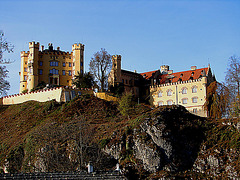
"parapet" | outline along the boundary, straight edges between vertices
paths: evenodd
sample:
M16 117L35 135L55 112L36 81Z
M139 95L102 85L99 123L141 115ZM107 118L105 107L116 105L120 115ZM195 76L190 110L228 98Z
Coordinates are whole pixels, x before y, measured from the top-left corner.
M40 44L39 42L35 43L34 41L30 42L29 43L29 48L38 48L39 50Z
M72 50L84 50L84 45L80 43L76 44L78 43L76 43L72 45Z
M113 55L112 58L114 60L121 60L121 55Z
M29 51L25 52L26 51L21 51L21 57L27 57L29 55Z

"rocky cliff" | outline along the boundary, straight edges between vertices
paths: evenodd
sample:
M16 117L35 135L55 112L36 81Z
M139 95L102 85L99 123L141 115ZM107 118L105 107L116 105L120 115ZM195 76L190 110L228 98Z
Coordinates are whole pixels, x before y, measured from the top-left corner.
M237 123L237 119L230 123L226 120L218 121L213 121L196 116L190 113L182 106L164 106L160 108L153 109L145 105L135 105L131 112L131 115L127 117L122 116L118 110L116 104L102 100L89 96L84 96L67 103L60 104L53 101L44 103L32 102L27 102L19 105L7 106L1 106L0 113L0 160L2 171L9 172L62 172L82 170L86 168L87 162L92 161L95 170L114 170L117 162L119 162L123 173L130 179L146 178L155 179L162 177L197 177L201 178L216 177L239 177L239 133Z

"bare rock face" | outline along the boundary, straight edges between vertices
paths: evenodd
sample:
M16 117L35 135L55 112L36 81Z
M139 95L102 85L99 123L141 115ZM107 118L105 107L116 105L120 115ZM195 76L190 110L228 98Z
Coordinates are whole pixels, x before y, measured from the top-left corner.
M207 174L214 177L218 177L222 174L223 174L228 178L232 179L237 178L235 179L239 178L238 172L234 167L234 163L238 161L239 156L239 152L237 152L232 149L229 151L225 149L214 149L208 150L204 147L203 146L200 152L198 157L195 162L193 166L193 170L197 172L199 172L203 174Z
M156 172L160 170L166 170L171 172L176 171L186 170L193 165L200 147L200 145L203 139L203 131L200 127L196 125L198 121L204 121L199 117L195 116L187 112L184 107L180 106L170 106L160 110L148 115L148 117L144 118L138 126L134 127L131 133L124 134L125 138L121 138L121 141L112 140L117 143L109 143L104 150L106 153L110 154L116 158L123 157L121 155L125 149L131 151L136 159L140 160L145 170L149 172Z

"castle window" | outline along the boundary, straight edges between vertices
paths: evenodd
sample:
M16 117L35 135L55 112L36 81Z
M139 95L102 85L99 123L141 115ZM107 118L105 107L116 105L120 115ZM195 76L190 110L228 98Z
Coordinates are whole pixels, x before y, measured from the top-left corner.
M42 75L43 74L43 70L41 69L38 70L39 75Z
M29 73L30 72L31 75L33 71L32 67L31 66Z
M172 105L173 103L173 101L172 100L168 100L167 103L167 105Z
M50 72L50 74L54 74L58 75L59 74L59 70L55 69L51 69Z
M187 94L187 88L185 86L182 90L182 94Z
M66 65L65 61L64 63L63 61L63 67L67 66Z
M167 96L172 96L172 90L168 89L170 90L167 90Z
M83 71L83 70L80 71L82 75Z
M24 72L27 72L27 68L24 68Z
M128 84L128 80L125 80L125 83Z
M83 62L81 62L81 66L83 66Z
M27 61L25 61L25 66L27 63Z
M162 92L160 90L158 93L158 97L162 97Z
M197 93L197 87L195 86L193 87L192 88L192 93Z
M65 70L62 70L62 75L66 75L66 74Z
M192 103L197 103L197 97L193 97L192 99Z
M158 104L158 106L162 106L163 105L163 101L159 101Z
M43 65L43 61L39 61L39 66L42 66Z
M27 78L27 75L24 75L24 79L26 82Z
M194 108L193 111L193 113L197 113L197 108Z
M182 100L182 104L187 104L187 98L183 98Z
M75 63L73 63L73 66L75 66Z
M69 63L69 67L72 67L72 65L70 61Z
M56 66L57 67L58 66L58 62L56 61L51 61L50 64L50 66Z
M70 69L68 72L69 75L72 75L72 73Z
M63 59L65 59L65 56L63 56Z

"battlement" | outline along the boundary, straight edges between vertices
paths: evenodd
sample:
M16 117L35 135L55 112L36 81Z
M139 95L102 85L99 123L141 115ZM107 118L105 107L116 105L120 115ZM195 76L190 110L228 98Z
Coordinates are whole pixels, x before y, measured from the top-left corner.
M40 44L39 42L35 43L34 41L30 42L29 43L29 48L38 48L39 50Z
M112 59L117 60L115 59L120 60L121 60L121 55L114 55L113 54Z
M172 83L168 83L156 85L150 86L150 89L152 89L160 87L169 86L181 84L185 84L190 83L203 81L204 84L206 80L206 79L207 78L203 77L198 79L185 81L180 81Z
M27 57L29 55L29 51L25 52L26 51L21 51L21 57Z
M22 93L11 95L6 96L2 98L0 104L6 105L13 104L17 104L32 100L42 102L44 102L55 99L58 102L64 102L68 101L65 96L65 92L71 93L73 90L75 93L75 95L79 92L92 94L93 93L92 89L86 88L76 89L78 88L69 87L65 86L67 87L58 87L46 89L42 89L37 91L25 93ZM72 97L70 98L74 98L73 95L71 95Z
M76 44L78 43L76 43L72 45L72 50L84 50L84 45L80 43Z

